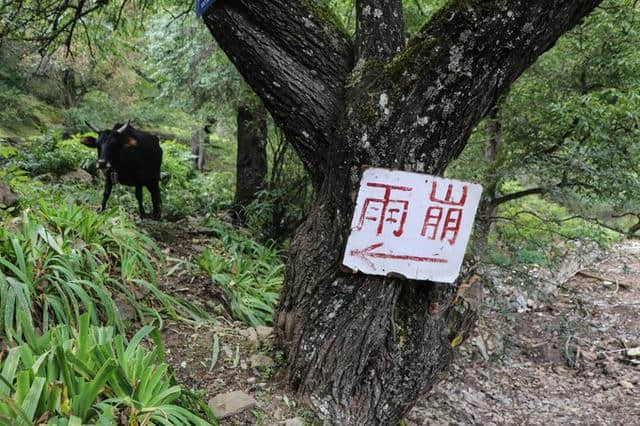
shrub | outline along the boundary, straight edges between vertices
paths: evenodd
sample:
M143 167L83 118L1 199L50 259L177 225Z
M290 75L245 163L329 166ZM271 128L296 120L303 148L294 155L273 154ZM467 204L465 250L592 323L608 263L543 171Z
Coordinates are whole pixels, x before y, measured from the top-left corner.
M22 152L15 158L10 161L8 165L20 168L28 172L33 176L43 175L48 173L56 175L61 175L77 169L82 168L95 175L98 172L95 165L96 161L96 151L84 147L79 141L79 136L64 140L58 132L50 132L40 137L30 140L26 145L22 147Z
M162 143L163 155L162 178L163 215L170 220L177 220L190 215L203 214L210 212L219 206L230 204L233 196L232 174L227 172L213 172L206 174L199 173L192 167L192 156L189 148L174 141L166 141Z
M497 223L498 238L491 240L494 244L499 243L506 251L505 255L509 257L512 262L525 264L530 263L549 265L556 261L556 257L565 254L575 241L588 240L593 241L601 246L606 247L616 242L620 238L619 234L584 220L577 216L572 215L568 209L554 202L538 196L531 196L507 203L500 208L500 217L504 219ZM495 263L504 264L507 260L493 252L492 259ZM519 190L519 186L513 182L508 184L508 192L513 192Z
M85 94L81 103L77 106L69 109L64 112L64 117L65 125L69 128L79 132L88 131L85 121L88 121L101 129L112 128L118 122L122 122L127 113L120 104L113 99L106 93L99 90L92 90Z

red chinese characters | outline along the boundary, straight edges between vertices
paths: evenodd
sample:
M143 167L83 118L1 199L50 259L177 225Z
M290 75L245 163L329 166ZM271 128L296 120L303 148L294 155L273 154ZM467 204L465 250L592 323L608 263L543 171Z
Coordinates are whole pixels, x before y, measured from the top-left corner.
M351 229L345 248L343 265L350 270L378 276L387 276L394 274L411 279L453 283L457 279L471 232L474 218L482 192L481 185L429 175L371 167L364 170L356 201L356 207L352 218Z
M398 191L411 192L413 188L405 186L397 186L380 183L370 182L366 184L369 187L385 189L382 198L372 198L370 197L365 200L356 230L360 231L363 228L365 221L372 221L377 223L376 235L381 235L383 231L385 223L397 224L393 232L394 236L399 237L403 234L408 212L409 205L409 201L398 199L391 199L392 191Z
M446 240L451 245L455 244L461 226L463 214L463 208L467 200L468 188L466 185L462 187L462 193L458 201L453 201L453 185L449 183L444 198L438 198L437 194L438 190L436 181L433 181L429 201L437 205L430 205L426 212L421 234L432 240L438 239L442 241Z
M376 235L382 235L386 224L393 224L394 228L392 232L395 237L400 237L404 234L410 207L410 202L402 197L406 198L413 189L407 186L401 186L374 182L365 183L369 188L379 188L383 191L379 197L369 197L365 199L355 230L360 231L365 225L366 221L376 222ZM454 200L454 188L452 184L448 185L443 197L438 195L438 182L432 181L429 203L424 218L420 235L431 240L447 241L451 245L455 244L462 223L463 209L467 199L468 187L462 186L459 199Z

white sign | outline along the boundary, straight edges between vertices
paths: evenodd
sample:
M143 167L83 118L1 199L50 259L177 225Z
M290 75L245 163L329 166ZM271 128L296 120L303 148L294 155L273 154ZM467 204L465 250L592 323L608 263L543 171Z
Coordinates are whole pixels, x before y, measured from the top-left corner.
M481 185L422 174L368 167L363 174L343 263L348 268L368 274L384 276L398 274L411 279L453 283L458 276L482 191Z

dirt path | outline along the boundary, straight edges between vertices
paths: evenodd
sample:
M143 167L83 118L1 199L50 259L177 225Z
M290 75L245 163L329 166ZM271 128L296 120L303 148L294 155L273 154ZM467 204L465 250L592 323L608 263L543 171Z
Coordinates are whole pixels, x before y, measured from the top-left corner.
M462 345L455 363L445 379L411 411L407 420L410 425L459 424L640 424L640 357L629 357L623 349L640 347L640 243L624 243L588 268L575 275L559 288L552 288L537 278L524 279L519 275L504 271L492 280L485 293L483 316L473 337ZM221 425L284 424L285 420L297 417L313 421L310 412L301 407L278 379L277 370L282 355L274 351L272 336L259 337L244 325L231 319L220 296L208 279L190 268L202 247L213 242L216 237L195 235L186 228L167 228L153 233L165 251L169 266L179 264L165 283L167 290L196 301L218 315L218 324L195 327L181 323L167 323L163 333L167 350L167 357L180 381L190 388L201 392L205 399L230 391L243 391L256 399L255 407L221 421ZM252 357L262 354L274 360L275 366L255 366ZM216 335L219 342L219 351L215 365L211 368L212 344Z
M604 259L573 277L550 297L541 297L536 289L529 286L506 283L496 285L488 291L483 318L473 338L464 344L449 377L441 383L412 410L408 423L416 425L435 424L640 424L640 357L629 357L622 349L640 347L640 244L630 242L619 246Z

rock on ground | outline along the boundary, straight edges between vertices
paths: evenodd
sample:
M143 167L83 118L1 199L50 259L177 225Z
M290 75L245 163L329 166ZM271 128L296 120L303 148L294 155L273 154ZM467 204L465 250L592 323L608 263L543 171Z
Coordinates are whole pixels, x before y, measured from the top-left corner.
M273 367L275 364L273 359L268 356L267 356L263 354L259 353L251 356L249 360L252 368L269 367Z
M256 326L256 332L259 338L264 339L266 339L272 336L273 332L273 327L262 326L258 326L257 328Z
M215 396L215 397L210 400L208 405L217 418L225 418L239 413L256 405L256 400L246 393L239 391L234 391Z
M77 169L77 170L67 173L61 176L61 180L66 183L67 182L72 182L91 183L93 179L92 175L82 169Z
M13 206L17 204L19 199L18 197L11 189L7 184L0 182L0 207L8 208Z

